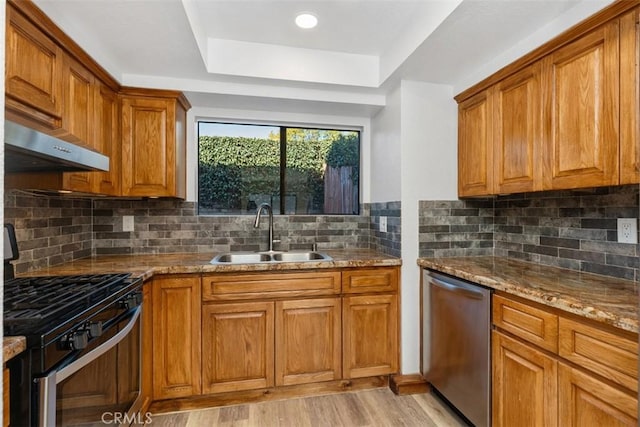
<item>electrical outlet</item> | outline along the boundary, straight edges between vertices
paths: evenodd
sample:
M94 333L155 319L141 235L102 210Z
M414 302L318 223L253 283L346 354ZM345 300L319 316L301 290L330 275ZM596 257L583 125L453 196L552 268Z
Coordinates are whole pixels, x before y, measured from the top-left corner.
M123 217L123 226L122 228L124 232L130 232L134 231L134 216L126 215L124 216Z
M617 226L618 242L621 243L638 244L638 239L637 218L617 218Z
M379 226L379 231L382 232L387 232L387 218L386 216L382 216L380 217Z

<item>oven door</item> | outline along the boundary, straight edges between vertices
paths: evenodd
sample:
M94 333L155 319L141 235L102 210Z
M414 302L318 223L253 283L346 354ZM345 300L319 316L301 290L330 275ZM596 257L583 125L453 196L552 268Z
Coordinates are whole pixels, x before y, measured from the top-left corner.
M43 426L83 426L113 424L128 424L135 420L134 411L139 402L140 390L140 364L141 342L140 315L142 307L138 306L122 313L114 319L105 321L105 328L101 335L91 340L87 347L66 359L45 377L36 378L37 385L38 425Z

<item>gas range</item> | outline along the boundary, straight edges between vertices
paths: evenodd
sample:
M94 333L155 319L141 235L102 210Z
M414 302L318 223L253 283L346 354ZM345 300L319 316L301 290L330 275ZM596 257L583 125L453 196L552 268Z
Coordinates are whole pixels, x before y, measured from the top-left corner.
M63 333L76 327L83 326L93 315L116 301L123 307L139 305L140 294L131 292L141 287L141 280L133 278L129 273L114 273L116 274L51 276L19 278L7 280L4 285L4 335L23 335L27 337L27 347L45 346L55 340Z
M4 283L4 335L24 335L27 340L27 350L8 362L11 378L11 426L87 425L98 421L104 413L135 411L140 393L140 322L142 306L142 280L127 273L114 274L53 276L7 279Z

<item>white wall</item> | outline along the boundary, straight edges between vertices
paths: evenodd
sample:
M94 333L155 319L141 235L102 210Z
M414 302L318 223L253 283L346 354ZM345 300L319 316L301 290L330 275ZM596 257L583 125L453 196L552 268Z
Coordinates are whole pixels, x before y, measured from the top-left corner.
M197 119L217 120L240 123L289 125L296 126L313 126L341 128L361 131L361 172L360 176L361 196L361 202L368 203L370 199L370 182L371 120L367 117L357 117L294 113L286 112L255 110L246 110L203 107L193 107L187 114L187 122L192 125L187 127L187 201L197 201Z
M400 200L401 194L401 176L400 172L401 166L400 158L401 154L401 92L399 85L387 95L386 107L379 112L371 121L371 203L394 201Z
M401 84L401 129L402 141L401 146L402 260L403 258L401 292L402 310L401 314L402 372L408 374L419 372L420 364L420 270L416 264L419 253L419 221L418 200L457 200L457 105L453 99L453 88L449 86L403 80Z
M402 244L401 305L401 369L404 374L418 373L420 366L420 323L419 300L420 269L416 264L419 251L418 224L418 200L457 200L457 105L453 99L453 88L449 86L403 80L387 97L387 106L372 119L371 158L371 202L401 201Z

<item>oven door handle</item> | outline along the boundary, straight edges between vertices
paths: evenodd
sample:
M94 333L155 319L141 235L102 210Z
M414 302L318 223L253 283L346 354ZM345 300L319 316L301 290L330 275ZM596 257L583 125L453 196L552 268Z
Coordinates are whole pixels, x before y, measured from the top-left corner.
M57 385L113 348L117 345L131 332L140 316L142 306L138 306L133 313L131 319L124 328L115 335L88 353L61 369L56 371L55 370L45 377L41 377L36 379L39 385L40 393L39 411L40 415L39 420L39 426L44 427L52 426L56 425L56 399Z

